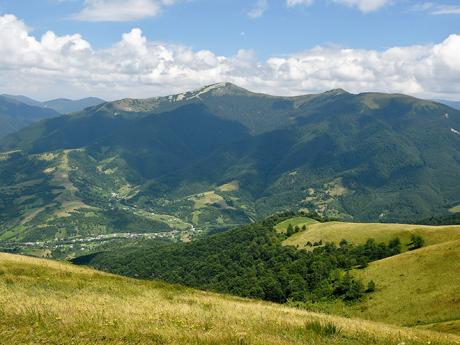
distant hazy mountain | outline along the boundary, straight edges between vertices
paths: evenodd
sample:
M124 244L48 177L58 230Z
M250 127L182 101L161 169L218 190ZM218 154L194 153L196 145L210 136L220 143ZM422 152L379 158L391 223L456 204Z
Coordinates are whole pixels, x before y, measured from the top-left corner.
M449 106L456 109L460 110L460 101L452 101L440 100L436 100L436 101Z
M77 100L73 100L61 98L43 102L43 107L50 108L63 114L77 112L89 107L98 105L107 102L99 98L93 97L90 97Z
M48 118L59 116L60 114L51 109L47 109L35 106L29 105L10 97L0 96L0 138L10 133L14 132L31 124L37 121Z
M62 98L55 99L43 102L37 101L28 97L20 95L11 95L5 94L1 96L7 98L32 106L52 109L62 114L72 113L80 111L88 107L99 105L107 101L94 97L90 97L77 100L73 100Z
M0 145L4 151L21 150L0 158L0 212L3 216L0 231L5 237L33 239L76 234L85 234L151 228L149 221L156 220L158 229L177 228L178 221L203 229L228 226L249 221L286 208L313 210L325 216L347 219L381 221L410 221L445 213L460 203L460 111L441 104L402 95L372 93L352 94L340 89L319 94L294 97L278 97L254 93L228 83L224 83L177 95L139 100L127 99L95 106L73 115L40 122L2 139ZM12 172L25 171L18 177Z
M39 107L43 107L43 103L35 100L31 98L25 96L19 95L14 95L4 94L0 96L3 97L16 101L23 103L27 105Z

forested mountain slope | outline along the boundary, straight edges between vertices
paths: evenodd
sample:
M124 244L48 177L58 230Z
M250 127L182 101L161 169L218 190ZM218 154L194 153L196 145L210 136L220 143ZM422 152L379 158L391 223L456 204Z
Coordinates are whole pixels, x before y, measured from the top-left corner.
M322 94L293 97L278 97L253 93L228 83L222 83L179 95L141 100L126 99L93 107L77 114L48 120L28 127L1 140L0 145L4 152L20 150L20 154L4 154L0 163L9 180L0 181L0 191L4 196L0 211L5 215L3 230L13 234L21 233L20 226L45 238L56 232L56 224L50 226L48 235L43 236L35 225L44 222L49 225L60 213L56 209L66 209L60 196L71 183L73 192L65 197L105 212L134 207L146 212L173 216L200 229L223 228L247 222L287 208L311 210L328 217L366 221L413 221L448 212L460 203L460 112L441 104L402 95L367 93L355 95L342 90L333 90ZM39 176L50 182L39 186L50 197L35 199L27 192ZM83 207L74 207L67 215L81 224ZM65 184L53 174L65 165L69 183ZM30 165L30 174L20 175L21 164ZM110 227L103 225L98 232L111 232ZM43 160L51 154L59 159Z

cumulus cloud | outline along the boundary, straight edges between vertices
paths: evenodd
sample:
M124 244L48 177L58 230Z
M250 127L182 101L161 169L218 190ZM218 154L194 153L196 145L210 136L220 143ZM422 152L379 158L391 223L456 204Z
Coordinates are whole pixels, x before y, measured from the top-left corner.
M412 6L412 10L417 11L424 11L428 12L433 15L456 15L460 14L460 6L458 5L448 5L430 2L423 2Z
M152 16L156 16L164 6L172 5L176 0L85 0L83 9L72 18L83 21L94 21L98 22L103 21L130 21Z
M378 10L391 3L393 1L391 0L334 0L334 2L357 8L361 11L365 13L366 13Z
M361 12L366 13L376 11L391 3L394 0L331 0L335 3L345 5L351 7L355 7L361 11ZM298 5L304 5L308 6L313 4L314 0L286 0L286 6L290 7Z
M435 7L431 14L435 15L439 15L460 14L460 6L452 5L440 5Z
M286 3L288 7L292 7L295 6L300 5L311 6L309 5L313 4L314 0L286 0Z
M268 7L268 3L267 0L257 0L256 5L247 12L248 16L252 18L256 18L260 17L264 14Z
M220 81L229 81L255 91L288 95L317 92L339 87L354 92L375 91L404 93L422 97L441 98L460 98L460 60L457 55L460 50L460 35L451 35L441 42L435 44L395 47L382 51L345 48L338 46L320 46L287 56L275 56L260 62L252 50L240 50L232 56L222 56L208 50L193 50L187 46L150 41L138 27L124 34L119 41L108 49L96 49L79 34L60 36L48 31L39 39L32 36L28 27L13 15L0 16L0 93L18 93L41 98L64 97L79 97L94 95L111 99L127 97L147 97L177 93Z

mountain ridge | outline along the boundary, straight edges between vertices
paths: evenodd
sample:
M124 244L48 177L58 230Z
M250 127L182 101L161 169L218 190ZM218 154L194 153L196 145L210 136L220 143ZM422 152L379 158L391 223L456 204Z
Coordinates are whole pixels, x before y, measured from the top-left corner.
M2 94L1 96L24 104L37 107L51 109L61 114L66 114L80 111L88 107L98 105L106 102L105 100L95 97L87 97L79 99L58 98L45 101L38 101L28 97L22 95L18 95Z
M69 177L76 189L77 200L106 212L111 206L119 213L125 207L136 207L150 214L170 215L205 231L240 224L286 209L307 209L327 217L361 221L400 221L409 222L447 213L459 205L460 137L451 130L460 128L460 112L442 104L403 95L373 93L351 94L343 90L333 90L322 94L291 97L268 96L249 92L232 84L216 84L190 92L187 97L169 96L144 100L121 100L91 107L70 116L63 116L33 125L0 140L0 148L4 151L20 150L22 155L10 156L2 161L4 171L14 171L19 163L32 169L30 175L45 179L44 189L66 188L51 172L43 175L42 171L60 171L58 159L44 160L40 157L58 157L66 150L73 150L69 155ZM16 181L0 185L0 192L7 201L4 209L11 209L8 229L17 234L17 226L26 219L29 229L21 234L34 237L40 222L37 216L30 221L30 208L38 211L50 204L59 206L59 201L36 199L29 194L34 189L21 187L28 181L18 177ZM44 223L51 224L50 233L58 230L52 216ZM86 218L76 210L72 213L80 223ZM13 198L10 190L15 183L19 185ZM34 166L42 169L33 174Z

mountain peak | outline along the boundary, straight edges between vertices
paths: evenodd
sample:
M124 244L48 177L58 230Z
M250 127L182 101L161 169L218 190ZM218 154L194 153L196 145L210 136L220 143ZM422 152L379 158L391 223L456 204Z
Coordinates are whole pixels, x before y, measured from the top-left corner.
M330 95L334 95L349 94L349 92L341 88L335 88L337 89L332 89L325 92L322 94Z
M195 97L198 97L200 95L209 93L220 96L224 95L247 94L251 93L251 92L230 82L220 82L203 87L193 91Z

